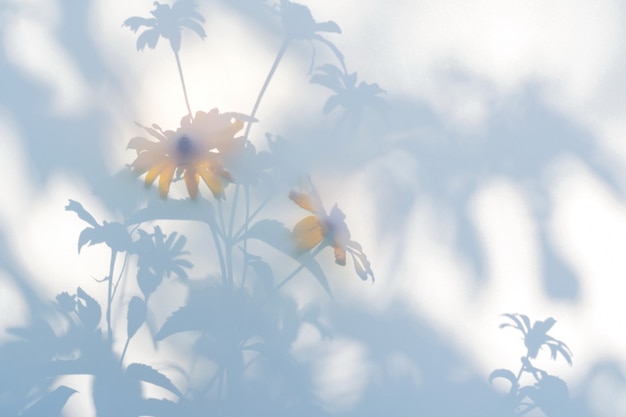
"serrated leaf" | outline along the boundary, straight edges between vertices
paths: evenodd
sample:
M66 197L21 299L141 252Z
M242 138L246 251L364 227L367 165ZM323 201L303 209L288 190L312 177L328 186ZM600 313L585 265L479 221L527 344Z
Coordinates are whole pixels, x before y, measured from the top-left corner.
M176 387L169 378L155 369L147 365L139 363L132 363L127 367L126 372L129 377L142 381L164 388L180 397L184 396Z
M203 313L206 313L201 306L194 304L184 306L173 312L167 319L159 331L154 337L155 341L159 341L173 334L186 331L196 330L202 326L198 322L199 317L201 317Z
M130 301L128 306L127 323L127 335L129 339L133 337L138 330L145 321L146 319L147 311L146 304L144 300L134 295Z
M274 220L265 219L256 223L250 227L245 236L247 238L252 238L260 240L276 249L293 257L296 253L291 237L291 231L281 223Z

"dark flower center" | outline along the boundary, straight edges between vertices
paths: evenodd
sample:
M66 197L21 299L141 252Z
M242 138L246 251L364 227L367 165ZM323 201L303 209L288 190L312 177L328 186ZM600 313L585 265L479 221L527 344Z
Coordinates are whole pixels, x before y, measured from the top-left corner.
M193 152L193 145L190 139L186 136L182 136L178 141L176 147L178 153L182 156L190 156Z

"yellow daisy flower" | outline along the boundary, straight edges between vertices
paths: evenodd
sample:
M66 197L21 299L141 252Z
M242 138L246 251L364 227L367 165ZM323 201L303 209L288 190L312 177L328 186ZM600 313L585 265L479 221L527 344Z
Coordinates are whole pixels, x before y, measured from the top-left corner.
M181 125L176 131L162 130L158 125L148 127L138 124L149 134L158 140L155 142L144 137L133 137L126 148L137 150L137 157L131 165L132 169L140 175L146 172L145 183L148 187L158 178L161 198L166 198L175 174L184 179L190 197L196 199L201 177L216 198L223 196L225 186L233 181L229 172L224 168L225 160L244 148L246 138L233 136L243 128L244 122L231 113L219 113L218 109L214 109L209 112L197 112L194 119L187 115L181 119Z
M325 241L334 248L335 262L342 266L346 264L346 252L351 254L355 269L361 279L366 280L371 277L374 282L373 272L360 244L352 240L347 226L345 222L345 215L335 204L328 215L327 215L317 191L311 183L311 189L309 193L304 193L293 191L289 194L290 199L304 209L312 213L301 220L293 227L292 235L299 251L307 251Z

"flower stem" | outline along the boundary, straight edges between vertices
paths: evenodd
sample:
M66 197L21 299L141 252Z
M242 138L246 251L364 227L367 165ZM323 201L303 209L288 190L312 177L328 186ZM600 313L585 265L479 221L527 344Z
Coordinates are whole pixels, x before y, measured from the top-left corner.
M286 38L283 42L276 56L272 66L259 93L251 113L250 116L254 118L259 107L262 99L277 68L289 45L291 38ZM245 130L244 137L247 138L250 131L252 122L250 120L247 125Z
M226 266L219 239L218 233L215 230L217 226L216 224L209 224L209 228L214 241L215 246L219 261L222 278L224 286L226 287L227 281L227 277Z
M285 278L273 289L277 291L286 284L292 279L302 270L307 266L302 262L301 261L300 265ZM324 243L320 243L316 248L310 255L311 257L315 257L326 245Z
M244 186L245 194L245 217L244 232L244 236L247 234L248 230L249 223L251 219L250 214L250 202L249 187L247 184ZM246 280L247 274L247 264L248 260L247 253L247 239L244 239L243 244L243 254L244 252L243 261L243 270L242 275L241 288L244 288Z
M115 264L117 252L116 250L112 249L111 252L110 266L108 278L108 285L107 308L106 314L108 339L111 344L112 342L112 336L111 313L111 306L113 297L112 293L113 283L113 275Z
M125 357L129 344L131 337L127 337L127 339L120 358L120 365L123 364L123 361Z
M176 59L177 66L181 82L184 95L185 102L189 113L190 118L193 119L193 115L190 106L187 93L186 87L181 64L178 51L174 50L174 54Z

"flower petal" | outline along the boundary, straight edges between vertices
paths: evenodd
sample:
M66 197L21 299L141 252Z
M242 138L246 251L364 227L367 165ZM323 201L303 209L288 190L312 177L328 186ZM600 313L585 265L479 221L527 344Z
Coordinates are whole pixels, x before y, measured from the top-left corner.
M198 173L202 178L213 194L216 198L220 197L224 191L224 186L218 175L211 169L207 165L198 171Z
M299 250L310 250L321 242L327 232L327 230L322 224L316 216L307 216L296 224L293 229L292 234L295 241L296 245Z
M195 199L197 198L198 190L199 176L195 169L190 169L185 171L184 178L187 189L191 198Z
M168 165L169 161L165 160L158 163L153 166L148 171L145 178L145 182L146 186L150 186Z
M307 195L307 194L294 191L289 192L289 198L297 204L302 208L311 212L314 212L314 204L312 200L311 196Z
M344 266L346 263L346 249L345 247L340 245L335 242L333 245L335 258L335 262L339 265Z
M176 166L175 164L171 163L164 168L160 175L159 184L159 188L160 194L162 198L166 198L168 194L169 190L173 177Z
M163 161L163 156L153 152L144 151L140 153L130 166L139 176Z

